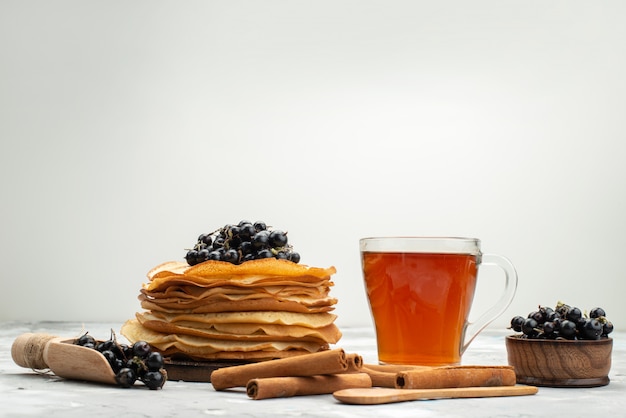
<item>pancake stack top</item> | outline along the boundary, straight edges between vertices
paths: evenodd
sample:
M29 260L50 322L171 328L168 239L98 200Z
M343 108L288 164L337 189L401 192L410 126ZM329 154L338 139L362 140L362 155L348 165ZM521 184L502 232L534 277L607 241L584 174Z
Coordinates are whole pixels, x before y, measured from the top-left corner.
M237 265L221 261L207 261L191 266L185 262L172 261L161 264L148 273L149 282L143 285L139 298L144 311L136 313L136 319L129 320L122 327L121 333L131 342L144 340L166 357L199 360L262 360L282 358L325 350L340 339L341 333L334 323L337 316L331 313L337 300L329 296L331 277L336 271L334 267L326 268L311 267L273 258L247 261Z

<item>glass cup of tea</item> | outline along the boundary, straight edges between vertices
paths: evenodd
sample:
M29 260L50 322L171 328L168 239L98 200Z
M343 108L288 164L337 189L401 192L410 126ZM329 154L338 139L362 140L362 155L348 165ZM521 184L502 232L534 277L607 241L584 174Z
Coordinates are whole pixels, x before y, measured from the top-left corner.
M398 364L436 366L460 364L462 355L474 338L509 306L515 294L518 280L515 268L509 260L499 255L481 253L479 239L471 238L441 237L372 237L359 240L363 275L369 304L376 331L378 359L381 364ZM494 265L500 267L504 274L504 290L496 302L473 322L468 321L476 287L479 265Z

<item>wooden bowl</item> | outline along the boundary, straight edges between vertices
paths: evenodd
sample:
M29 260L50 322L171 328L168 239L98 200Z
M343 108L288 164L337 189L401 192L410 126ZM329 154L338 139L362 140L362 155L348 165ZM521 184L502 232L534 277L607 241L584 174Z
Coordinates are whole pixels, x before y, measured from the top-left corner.
M607 385L610 381L608 376L611 366L612 338L603 338L599 340L550 340L528 339L515 335L505 337L509 365L514 367L518 383L537 386L564 387L594 387Z

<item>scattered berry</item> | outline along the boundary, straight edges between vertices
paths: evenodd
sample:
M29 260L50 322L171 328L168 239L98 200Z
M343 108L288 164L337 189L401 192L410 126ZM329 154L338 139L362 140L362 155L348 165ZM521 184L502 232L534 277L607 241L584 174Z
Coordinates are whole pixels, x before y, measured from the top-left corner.
M151 390L155 390L161 388L164 384L166 380L166 375L160 371L147 371L142 378L143 383Z
M120 386L124 388L128 388L132 387L137 379L136 371L130 368L121 368L116 374L116 381Z

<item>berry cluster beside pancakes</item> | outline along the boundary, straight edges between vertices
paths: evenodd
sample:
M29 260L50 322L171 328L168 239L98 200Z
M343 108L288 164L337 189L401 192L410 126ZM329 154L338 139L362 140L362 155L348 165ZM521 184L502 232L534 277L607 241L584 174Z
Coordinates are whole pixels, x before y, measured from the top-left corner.
M143 311L123 325L121 332L130 342L144 340L166 357L199 360L262 360L288 357L325 350L340 339L341 333L334 323L337 316L331 313L337 301L329 295L335 267L321 268L298 264L300 257L288 243L286 233L266 227L263 222L252 223L243 221L236 225L227 225L210 234L201 234L193 249L188 250L184 261L173 261L162 263L148 272L148 282L142 286L139 297Z

